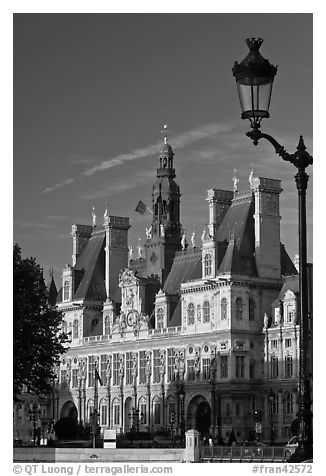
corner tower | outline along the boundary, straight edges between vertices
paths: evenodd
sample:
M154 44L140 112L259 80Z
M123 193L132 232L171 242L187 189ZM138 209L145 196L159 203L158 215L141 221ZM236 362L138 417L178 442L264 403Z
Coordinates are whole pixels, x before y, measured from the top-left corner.
M163 147L159 155L159 167L157 170L157 179L154 184L152 192L152 203L153 217L150 232L145 243L146 273L149 276L154 275L158 277L162 284L163 284L171 268L173 261L176 252L181 249L180 201L180 190L178 185L174 179L176 176L173 161L174 154L172 149L168 142L167 133L167 126L165 125L163 130L164 136L164 142Z

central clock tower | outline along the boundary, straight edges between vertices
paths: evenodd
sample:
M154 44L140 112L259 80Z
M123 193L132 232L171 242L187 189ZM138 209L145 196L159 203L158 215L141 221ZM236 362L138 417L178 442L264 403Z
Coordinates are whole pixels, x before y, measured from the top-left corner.
M162 285L170 271L176 252L181 249L180 201L180 190L178 185L174 180L176 176L173 161L174 154L172 149L168 142L166 131L166 126L164 126L164 142L163 147L159 155L159 167L157 170L157 179L153 185L152 194L152 203L153 217L151 227L147 235L145 246L146 272L147 276L157 276Z

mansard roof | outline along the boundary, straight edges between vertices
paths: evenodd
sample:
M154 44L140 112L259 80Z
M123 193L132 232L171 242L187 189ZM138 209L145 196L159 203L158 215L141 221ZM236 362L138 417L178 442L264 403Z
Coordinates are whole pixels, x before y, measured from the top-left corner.
M255 249L255 235L253 213L254 215L254 198L252 194L248 196L234 199L217 230L216 238L217 242L229 242L228 246L218 272L242 274L252 276L257 274L254 255Z
M177 252L173 263L172 267L163 287L163 291L168 294L174 295L178 294L182 283L187 281L201 278L202 273L201 262L201 250L193 249Z
M288 254L285 248L284 244L281 243L281 272L282 276L287 276L298 275L298 272L296 268Z
M48 286L48 303L53 306L55 305L57 301L58 293L54 280L53 276L52 275L50 283Z
M97 233L92 235L90 239L85 246L74 267L74 270L77 271L76 275L76 279L79 271L82 275L81 280L74 295L74 299L81 299L102 300L106 298L105 283L105 254L104 250L105 244L105 232L99 234Z

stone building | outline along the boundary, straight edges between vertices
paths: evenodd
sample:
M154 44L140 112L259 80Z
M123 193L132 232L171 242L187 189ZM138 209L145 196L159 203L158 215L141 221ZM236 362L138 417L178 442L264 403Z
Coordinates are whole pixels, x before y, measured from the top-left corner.
M52 395L47 402L48 418L55 421L64 416L71 416L82 422L89 422L95 406L99 410L101 428L116 428L118 432L127 432L132 426L144 430L172 429L180 433L190 428L227 439L233 430L238 439L253 439L259 422L262 426L261 439L269 440L272 429L274 439L285 440L296 411L298 328L296 317L297 287L297 271L280 240L279 196L282 190L280 180L250 176L248 190L231 190L209 189L207 195L209 221L200 237L191 236L188 243L180 222L180 189L175 181L174 154L165 136L152 193L152 222L147 230L144 247L138 246L136 258L128 245L129 218L110 215L107 209L100 223L93 211L93 225L72 225L73 263L64 267L57 305L64 314L63 328L72 334L68 352L63 355ZM276 357L280 370L276 374Z

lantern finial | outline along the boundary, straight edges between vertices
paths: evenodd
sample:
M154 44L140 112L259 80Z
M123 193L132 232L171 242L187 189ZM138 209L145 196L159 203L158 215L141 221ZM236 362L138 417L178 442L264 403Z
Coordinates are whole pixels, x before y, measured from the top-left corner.
M259 51L259 49L261 46L264 40L261 38L249 38L245 40L251 52L252 51Z

